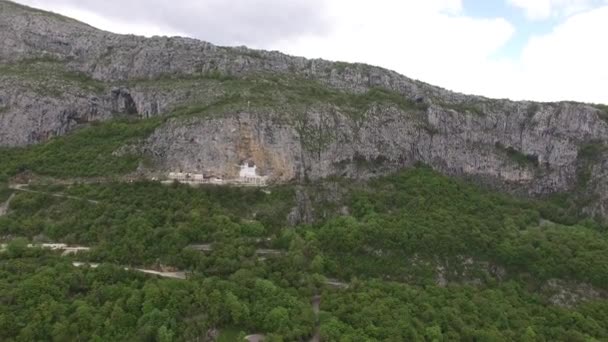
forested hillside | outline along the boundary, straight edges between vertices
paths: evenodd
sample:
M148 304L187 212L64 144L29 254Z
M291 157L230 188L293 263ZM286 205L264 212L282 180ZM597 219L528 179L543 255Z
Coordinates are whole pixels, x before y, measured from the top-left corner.
M220 340L236 339L239 334L264 333L268 340L303 341L316 334L326 341L469 340L587 341L608 339L608 277L608 239L606 227L592 220L571 216L568 205L558 197L542 201L522 200L441 176L428 168L421 166L386 177L358 184L337 179L302 186L283 185L264 189L211 186L196 188L145 181L62 185L42 184L26 187L33 192L16 191L8 214L0 218L0 235L12 240L1 254L0 301L0 338L6 340L114 340L171 341L205 339L219 332ZM292 227L286 218L297 204L295 192L307 192L316 218L313 223ZM93 247L89 252L70 255L25 246L30 242L51 241ZM186 271L187 280L165 279L126 270L122 267ZM102 264L97 268L73 267L74 261ZM310 301L320 300L318 315Z

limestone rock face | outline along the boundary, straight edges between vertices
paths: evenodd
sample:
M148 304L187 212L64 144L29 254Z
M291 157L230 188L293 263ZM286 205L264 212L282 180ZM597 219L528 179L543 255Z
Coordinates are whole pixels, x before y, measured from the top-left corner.
M194 39L159 37L148 38L104 32L71 19L0 0L0 146L23 146L38 143L69 132L83 123L127 116L144 119L164 115L194 104L206 115L172 117L139 145L124 147L152 157L157 172L177 171L204 172L230 177L238 175L238 166L244 161L254 162L261 174L276 182L312 180L334 175L358 178L371 177L423 162L446 174L470 177L500 188L531 194L545 194L584 186L595 199L586 210L592 214L608 215L608 113L591 105L576 103L539 103L498 100L455 93L408 78L391 71L369 65L337 63L290 56L277 52L221 47ZM233 80L273 83L277 93L288 87L273 78L291 79L294 85L308 80L340 94L363 95L374 89L383 89L416 106L410 108L380 101L372 101L356 116L331 102L323 103L324 93L311 93L315 104L296 109L289 97L231 107L231 96L250 96L255 99L257 85L249 89L234 88ZM598 147L593 159L581 152L590 145ZM206 106L223 101L223 110L216 112ZM582 171L588 175L584 185L579 181Z
M259 120L254 114L242 114L214 120L205 120L196 118L183 120L173 119L153 133L146 141L143 152L153 157L161 170L184 170L211 174L228 178L238 178L241 163L248 161L254 162L260 175L268 175L273 181L287 181L301 177L299 171L301 147L297 131L292 127L285 125L278 125L265 120Z
M479 177L491 181L497 181L507 188L522 189L530 193L543 193L567 190L577 182L578 156L580 146L591 141L601 141L607 132L605 123L598 121L586 132L569 125L577 125L568 116L575 108L570 104L549 105L532 118L517 114L517 104L512 104L514 111L478 117L432 106L427 112L412 114L390 106L378 106L369 112L364 122L358 122L329 108L305 113L304 123L314 129L303 130L300 123L286 123L273 113L232 113L220 118L173 119L157 130L145 143L145 152L154 157L161 169L180 169L234 175L241 160L255 160L262 173L278 181L317 179L333 175L361 178L366 178L423 162L448 174ZM522 155L534 156L530 161L516 162L504 145ZM576 113L583 119L594 115L594 109L581 106ZM599 165L592 170L594 174L606 173L605 166ZM420 126L420 120L428 120L432 128ZM580 132L575 137L568 130ZM314 143L324 139L324 144ZM528 120L528 126L521 125Z

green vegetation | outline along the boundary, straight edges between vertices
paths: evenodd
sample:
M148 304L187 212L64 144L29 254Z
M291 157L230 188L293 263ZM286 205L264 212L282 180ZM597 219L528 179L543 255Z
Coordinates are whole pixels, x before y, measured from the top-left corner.
M7 184L4 183L3 180L0 179L0 205L9 198L12 193L12 190L8 188Z
M236 274L228 281L214 277L201 278L190 281L162 280L126 271L111 265L103 265L96 269L75 268L66 260L40 252L30 252L14 248L0 256L0 295L4 302L0 309L0 339L4 341L67 341L72 340L95 341L189 341L204 338L207 331L232 321L245 328L258 327L267 331L277 330L288 340L295 340L306 332L312 324L312 315L308 302L298 298L285 289L278 287L268 280L253 277L246 271Z
M607 122L608 122L608 105L600 104L595 104L594 106L599 109L600 109L600 118Z
M600 141L595 141L586 144L580 147L577 155L578 167L577 173L578 183L580 188L584 187L589 181L591 177L592 170L591 169L593 165L599 162L602 157L604 153L608 152L608 146L604 144Z
M177 110L177 114L185 116L214 114L219 115L231 111L252 109L253 111L268 110L281 113L281 109L289 108L291 113L296 113L304 111L308 108L319 106L325 107L330 106L336 107L339 111L356 119L362 119L373 104L395 105L405 112L416 112L426 110L426 105L406 98L400 94L379 88L373 88L363 94L355 94L334 89L316 81L302 78L271 74L253 75L242 78L236 78L217 72L183 78L163 77L148 81L137 81L132 84L143 86L150 84L162 87L186 87L190 88L195 85L208 91L214 101L201 103L194 103Z
M140 157L131 155L117 156L111 154L125 144L136 141L147 136L162 122L158 119L142 121L118 121L95 124L76 131L69 135L52 139L45 143L26 148L8 148L0 149L0 176L11 176L24 171L30 171L39 174L63 178L74 177L86 177L119 175L134 171L140 161Z
M352 198L353 218L336 218L327 221L316 234L329 255L334 258L335 276L345 279L363 274L407 280L412 273L417 274L421 284L434 280L419 275L428 273L429 269L411 261L413 257L451 260L457 255L465 255L498 263L517 273L522 272L532 274L535 279L548 279L553 277L574 278L601 286L608 284L608 278L600 274L608 261L601 253L608 250L608 241L605 234L584 226L568 227L557 224L552 226L539 226L539 219L557 220L565 209L554 205L550 207L546 203L517 200L494 193L488 193L466 184L449 180L423 168L372 181L368 189L356 191Z
M342 62L338 61L338 62L333 63L334 68L339 72L337 73L342 73L349 67L354 66L354 65L350 63Z
M244 340L245 339L241 339L238 337L243 337L242 335L242 331L238 329L234 328L224 328L223 330L222 328L218 337L217 342L232 342Z
M460 113L470 113L479 116L485 116L485 114L483 108L481 108L479 104L475 103L467 103L463 102L457 103L446 103L444 102L439 104L442 105L440 106L450 109L454 110Z
M23 60L17 63L7 64L0 64L0 75L4 78L13 78L19 80L19 85L28 87L41 95L61 98L65 88L75 88L98 93L102 92L106 87L103 82L95 80L89 76L82 73L68 70L63 62L49 57L40 57L42 58Z
M599 141L595 141L597 142L592 142L584 145L579 149L578 154L578 158L595 161L599 161L601 157L602 153L608 151L608 147Z
M496 148L506 154L508 158L509 158L521 166L529 166L538 167L539 163L538 156L530 154L525 154L521 152L510 146L506 147L502 144L500 142L496 142L495 145Z
M593 340L591 336L602 339L608 334L605 323L608 306L606 302L584 305L572 311L556 307L545 307L539 297L530 294L516 283L509 282L491 289L477 289L469 286L443 288L431 287L419 287L387 282L373 281L360 283L356 288L330 293L324 300L324 309L328 312L324 318L321 326L322 336L329 341L586 341Z
M356 94L333 89L316 81L301 78L268 74L248 76L244 78L236 78L217 72L183 78L161 77L153 81L137 81L132 84L144 87L152 84L156 87L169 88L181 87L191 89L197 89L202 92L199 97L205 99L205 102L192 103L176 108L171 114L176 117L187 119L194 117L219 117L244 111L256 113L271 113L288 122L294 123L302 137L304 147L313 152L319 152L335 139L335 132L331 127L338 113L349 116L357 123L362 123L375 105L394 106L415 119L419 119L419 114L427 109L427 105L409 99L397 93L379 88L373 88L364 93ZM311 123L306 120L307 113L314 110L330 113L321 117L321 123Z
M58 178L101 177L106 184L32 185L36 193L17 191L8 214L0 218L0 237L16 237L0 256L0 340L12 341L81 339L90 340L177 341L203 339L209 331L219 330L221 340L237 340L244 333L264 333L269 341L307 340L314 333L316 321L322 338L327 341L442 340L602 340L608 338L607 300L592 300L568 309L554 305L542 286L554 278L593 285L599 291L608 291L608 228L581 215L573 196L557 195L545 201L521 200L450 179L422 166L364 183L335 179L303 186L313 201L316 223L291 228L286 221L296 203L294 187L287 185L262 189L206 186L197 189L177 184L163 185L153 182L118 183L107 180L135 170L142 157L114 151L148 136L167 118L138 121L115 121L91 125L41 145L0 150L0 202L14 191L6 187L7 178L26 172ZM244 110L295 113L283 118L295 123L308 150L320 151L335 138L329 127L339 111L361 123L375 105L395 106L408 115L418 115L427 108L384 89L372 89L362 94L345 93L309 80L272 76L237 79L217 72L185 79L160 78L154 82L165 87L190 87L195 83L208 100L176 109L170 116L178 118L219 115ZM60 257L57 253L25 247L32 240L54 241L93 247L84 254ZM188 272L188 280L169 280L124 270L124 266L153 268L170 267ZM605 152L605 146L593 142L580 148L579 157L581 174ZM499 144L494 146L521 166L538 166L538 158ZM318 122L308 122L302 113L323 106L333 109ZM309 300L316 294L322 295L320 316L315 317ZM328 277L349 283L349 288L335 289L325 284ZM72 267L74 260L102 263L97 269ZM261 258L255 253L258 248L273 248L281 254ZM190 247L194 244L210 244L213 251L201 252ZM63 79L83 85L89 81L74 75ZM367 160L354 158L358 168L368 167ZM74 198L50 196L63 193ZM421 129L434 130L422 122ZM462 111L475 112L472 108L458 108ZM32 64L54 64L51 60Z
M71 200L40 194L19 194L11 203L12 215L4 218L0 223L0 236L17 235L32 238L41 234L53 240L62 240L72 243L100 246L92 254L94 258L116 262L121 264L152 265L156 262L186 267L185 261L192 257L190 251L183 251L187 244L222 239L252 238L279 233L293 204L293 194L289 188L274 188L271 194L265 194L260 189L209 187L199 190L184 186L164 186L150 182L133 183L112 183L100 185L75 185L68 189L55 186L36 188L43 191L61 192L80 197L100 201L100 206L85 201ZM223 226L229 227L231 231L221 232Z
M0 258L0 340L61 340L73 335L85 340L195 340L215 328L232 339L240 332L266 334L270 341L307 339L313 334L315 318L309 301L314 294L321 294L320 334L326 341L442 340L602 340L608 338L607 300L594 300L569 309L553 305L540 289L548 279L557 278L593 284L598 289L608 290L608 239L605 228L587 221L569 223L568 208L552 203L517 199L444 177L425 167L419 167L361 184L344 181L314 184L305 187L316 207L317 223L287 229L287 217L296 200L292 186L269 187L270 193L255 188L167 186L152 182L36 186L32 189L50 193L61 193L98 201L98 205L82 200L53 197L42 193L17 193L8 215L0 218L0 236L18 236L92 246L90 253L62 257L47 251L25 248L26 241L14 240ZM123 270L118 265L141 267L172 266L190 273L188 280L166 280ZM349 288L333 289L323 284L327 276L351 283ZM71 260L102 262L98 269L71 267ZM259 259L256 248L276 248L283 254ZM443 267L448 287L436 286L438 267ZM214 250L202 253L187 246L211 243ZM338 203L326 196L335 191L342 194ZM341 216L345 205L351 215ZM541 219L554 221L550 224L540 224ZM494 273L494 268L504 268L504 272Z
M418 112L426 109L425 105L413 102L398 94L381 89L372 89L362 94L353 94L331 89L314 81L270 76L263 78L253 77L237 79L212 74L183 79L161 78L153 81L162 86L191 86L195 81L199 88L212 92L202 97L209 99L206 103L192 104L174 109L170 116L185 119L195 116L216 117L249 109L255 113L267 109L274 113L282 113L285 119L294 122L302 135L304 146L312 151L320 151L334 140L334 132L329 128L333 117L324 117L320 125L307 122L303 113L312 108L329 105L341 112L352 116L358 120L362 120L369 109L376 104L396 106L405 112ZM119 120L105 123L97 123L63 137L53 139L47 143L30 148L16 149L0 149L0 175L13 175L24 170L55 177L86 177L124 174L134 170L141 160L139 156L116 156L111 153L126 144L146 137L163 121L159 119L132 122ZM38 66L55 64L54 60L37 60L18 64L32 77L42 77L43 73L36 71ZM75 82L81 82L83 87L88 82L85 76L73 74L63 77ZM14 70L17 66L13 65L4 67ZM290 109L281 111L281 107Z

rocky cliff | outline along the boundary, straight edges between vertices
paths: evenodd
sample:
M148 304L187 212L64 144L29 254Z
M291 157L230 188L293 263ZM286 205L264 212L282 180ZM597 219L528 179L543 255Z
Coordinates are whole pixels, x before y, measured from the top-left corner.
M178 170L233 176L238 172L238 164L246 160L255 163L263 174L278 182L312 180L334 175L364 178L423 162L447 174L469 177L501 188L532 194L543 194L566 191L582 194L588 200L586 211L608 215L608 113L605 108L579 103L539 103L498 100L455 93L414 80L391 71L369 65L338 63L289 56L276 52L220 47L193 39L160 37L146 38L104 32L68 18L0 0L0 146L22 146L39 143L89 122L122 117L145 119L156 116L171 116L153 134L138 144L121 148L116 153L138 153L152 158L151 173Z

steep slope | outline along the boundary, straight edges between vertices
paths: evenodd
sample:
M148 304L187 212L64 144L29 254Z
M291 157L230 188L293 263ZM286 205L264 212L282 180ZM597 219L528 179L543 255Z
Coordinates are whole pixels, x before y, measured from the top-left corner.
M180 170L230 176L238 172L237 165L244 161L254 162L262 173L279 182L322 178L334 175L365 178L423 162L446 174L471 177L500 188L534 194L572 191L587 200L586 210L593 214L608 215L608 114L604 108L575 103L537 103L496 100L453 93L377 67L306 59L273 52L220 47L193 39L156 37L150 39L104 32L67 18L0 0L0 146L24 146L39 143L67 133L83 124L120 117L144 119L157 116L171 116L148 137L118 149L115 154L137 154L153 161L144 172L154 175Z

